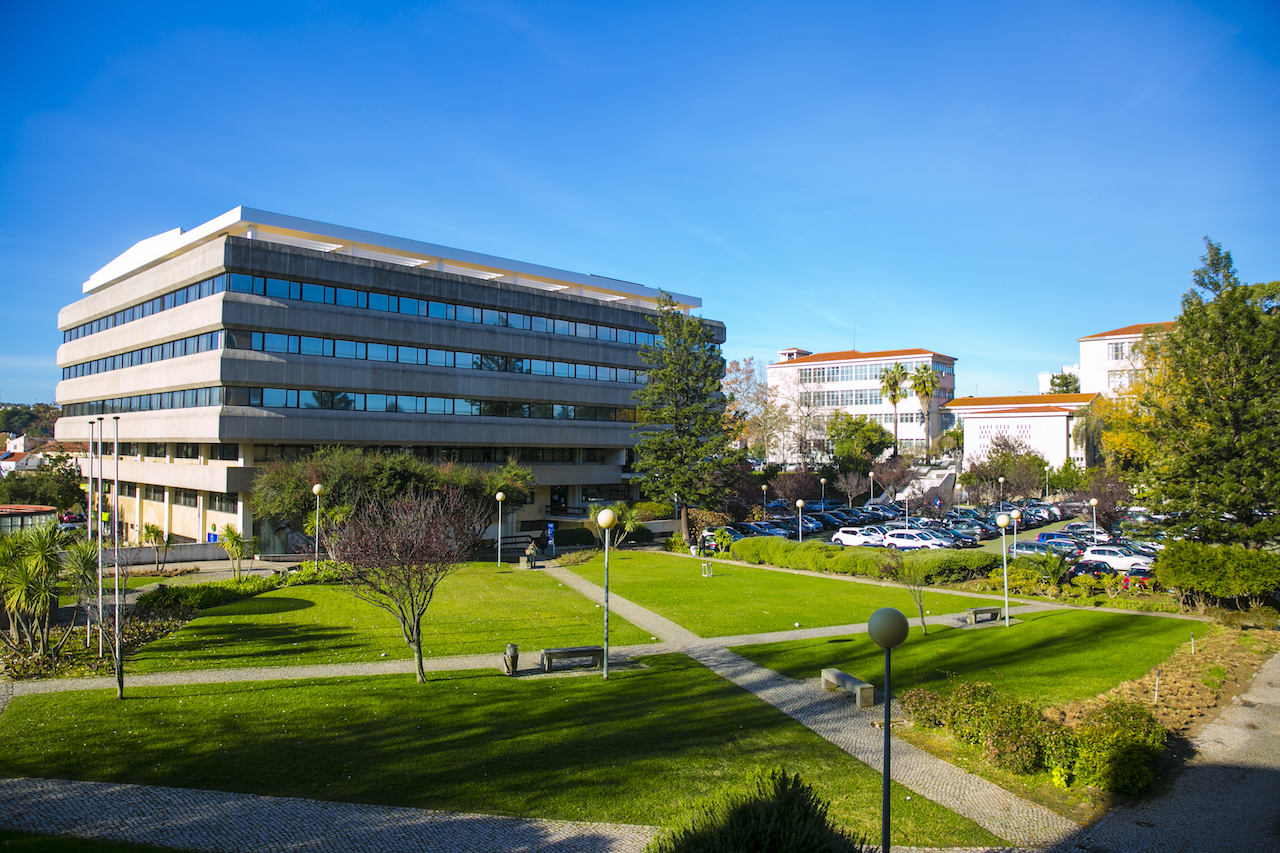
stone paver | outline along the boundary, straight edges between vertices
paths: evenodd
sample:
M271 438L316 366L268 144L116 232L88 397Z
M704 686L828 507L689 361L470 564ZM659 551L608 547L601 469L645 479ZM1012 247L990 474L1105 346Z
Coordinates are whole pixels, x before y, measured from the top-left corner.
M465 851L554 851L558 853L640 853L658 831L655 827L516 818L161 787L38 779L0 779L0 828L88 838L135 842L216 853L280 853L461 853Z

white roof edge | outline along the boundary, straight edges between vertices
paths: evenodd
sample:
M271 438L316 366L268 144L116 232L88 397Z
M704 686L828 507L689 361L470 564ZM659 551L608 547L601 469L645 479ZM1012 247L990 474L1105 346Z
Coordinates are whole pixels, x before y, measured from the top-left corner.
M81 285L84 293L95 292L160 261L175 256L224 233L242 235L256 227L294 232L311 238L364 246L399 254L456 262L568 284L620 296L656 300L659 289L601 276L590 275L358 229L240 206L187 231L177 228L140 241L94 273ZM666 290L682 308L702 307L702 299ZM256 236L269 242L269 233Z

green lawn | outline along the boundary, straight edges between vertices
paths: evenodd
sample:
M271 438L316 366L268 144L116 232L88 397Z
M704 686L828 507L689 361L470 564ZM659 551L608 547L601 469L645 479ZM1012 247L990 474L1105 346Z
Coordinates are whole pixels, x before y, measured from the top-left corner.
M129 577L122 589L130 588L135 589L164 581L164 578L148 577ZM102 588L104 596L104 600L109 602L114 593L115 585L114 576L105 576L102 581ZM59 596L59 607L75 606L77 599L75 595L63 592ZM64 585L62 589L67 589Z
M616 552L610 557L610 590L681 625L704 638L794 629L797 622L804 628L863 623L879 607L895 607L912 616L917 611L905 590L866 583L851 582L840 577L817 577L753 567L716 563L713 578L701 578L700 565L696 560L652 552ZM955 612L996 602L935 592L925 592L925 608L933 614ZM603 585L603 558L599 557L570 570L593 582Z
M0 830L0 852L5 853L157 853L157 851L174 849L148 845L116 842L99 839L83 839L66 836L47 835L14 831Z
M931 626L926 637L915 624L906 642L892 653L895 692L917 686L945 690L950 672L965 681L988 681L1017 697L1043 706L1090 698L1125 681L1142 676L1190 638L1191 631L1205 631L1203 624L1183 620L1074 610L1059 610L1026 615L1022 624L968 630ZM835 667L882 687L884 653L864 634L841 638L807 640L737 647L734 651L761 665L797 679L818 677L822 668Z
M143 672L250 666L341 663L412 657L392 615L359 600L337 584L285 587L250 599L204 611L179 631L146 646L135 657L129 670ZM468 564L441 583L424 620L424 655L432 657L481 653L502 654L507 643L516 642L526 654L545 647L600 644L603 636L603 610L542 572L498 570L491 564ZM617 645L651 642L651 636L615 615L610 619L610 641Z
M832 817L855 830L878 836L880 809L879 775L762 701L680 654L647 658L650 667L616 671L607 683L595 675L510 679L492 671L436 673L420 686L409 675L129 689L123 703L110 690L15 697L0 718L0 778L25 776L127 782L418 807L583 820L659 824L671 822L690 801L726 785L742 785L754 771L780 765L799 773L832 803ZM893 806L896 843L924 846L981 846L1001 844L986 831L918 795L896 787Z

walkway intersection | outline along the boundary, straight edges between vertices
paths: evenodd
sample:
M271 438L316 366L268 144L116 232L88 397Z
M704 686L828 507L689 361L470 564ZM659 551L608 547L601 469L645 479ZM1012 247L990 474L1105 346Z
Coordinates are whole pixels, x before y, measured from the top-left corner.
M0 828L155 844L182 849L255 853L293 849L310 853L358 853L362 851L549 851L640 853L658 831L653 827L514 818L121 784L14 779L0 781ZM1238 812L1261 807L1256 800L1266 798L1274 815L1269 842L1260 838L1246 849L1280 849L1280 745L1280 655L1270 661L1241 707L1206 729L1200 740L1200 755L1165 794L1134 809L1118 809L1090 830L897 739L892 740L893 780L1018 845L1016 849L1067 851L1235 851L1229 825L1249 822ZM706 639L663 617L611 592L610 610L661 640L656 644L611 648L611 660L669 652L685 654L776 708L873 769L881 769L883 707L860 709L845 696L822 690L819 679L797 681L760 666L731 651L732 646L862 633L865 623ZM357 664L252 668L129 676L129 684L139 686L412 673L412 659ZM0 712L9 695L114 688L110 677L0 683ZM494 668L497 654L428 659L423 664L432 671ZM594 602L603 603L604 589L553 563L544 571ZM1199 829L1206 821L1204 809L1215 813L1225 832L1211 845ZM1034 603L1011 607L1011 614L1051 609L1049 605ZM953 614L928 617L929 623L955 625L963 618ZM1252 798L1236 796L1243 782L1257 791Z

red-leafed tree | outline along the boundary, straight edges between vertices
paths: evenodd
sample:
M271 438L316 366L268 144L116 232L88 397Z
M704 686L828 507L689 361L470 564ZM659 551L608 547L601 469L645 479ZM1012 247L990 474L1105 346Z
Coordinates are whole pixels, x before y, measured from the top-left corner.
M422 655L422 620L440 583L478 548L483 522L493 510L489 503L450 485L432 492L414 490L391 498L357 498L355 508L327 538L329 551L337 560L343 581L355 596L387 611L397 619L406 643L415 655L417 683L425 683Z

